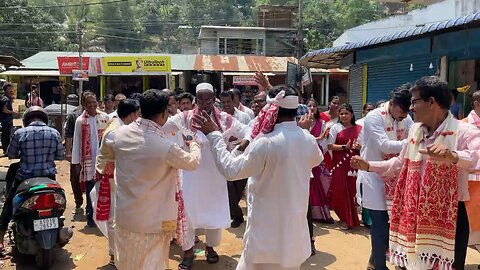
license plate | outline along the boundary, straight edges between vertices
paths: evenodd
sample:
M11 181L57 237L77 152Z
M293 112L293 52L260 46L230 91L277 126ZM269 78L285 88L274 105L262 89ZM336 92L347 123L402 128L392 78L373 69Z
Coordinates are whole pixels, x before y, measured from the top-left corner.
M52 229L55 229L59 227L58 220L58 218L54 217L56 218L51 218L35 220L33 222L34 227L34 231L40 231Z

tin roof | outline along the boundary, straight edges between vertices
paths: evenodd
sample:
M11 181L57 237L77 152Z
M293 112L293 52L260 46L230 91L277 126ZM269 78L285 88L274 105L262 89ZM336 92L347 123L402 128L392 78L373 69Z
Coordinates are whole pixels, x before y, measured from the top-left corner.
M473 14L435 23L428 24L392 34L374 38L359 42L351 43L339 46L317 50L315 51L309 52L302 57L299 62L306 67L320 67L324 68L329 67L339 67L339 61L349 54L357 49L368 47L400 40L423 35L434 32L450 29L480 22L480 11Z
M258 71L278 73L285 73L287 69L287 61L296 62L296 58L292 57L276 57L254 56L222 55L196 55L174 54L168 54L171 58L171 62L172 70L177 71L197 70L200 71L218 71L241 72L254 72ZM74 57L78 56L78 52L64 52L44 51L36 54L22 61L23 67L20 69L37 70L58 70L57 56L69 56ZM112 53L90 52L86 52L82 55L86 57L128 56L137 55L160 55L158 54L148 54L140 53L136 54L128 53ZM317 72L329 73L331 71L319 69Z

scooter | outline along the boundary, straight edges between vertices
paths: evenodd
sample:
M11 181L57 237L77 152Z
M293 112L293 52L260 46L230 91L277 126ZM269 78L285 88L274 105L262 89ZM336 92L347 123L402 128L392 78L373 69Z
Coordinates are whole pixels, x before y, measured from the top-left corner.
M57 246L61 247L65 246L73 235L73 231L70 227L64 228L65 217L63 216L66 206L66 199L65 192L58 182L45 177L29 178L23 181L18 188L13 201L13 223L12 228L16 252L27 255L34 255L37 266L42 269L46 269L50 268L53 262L53 249Z

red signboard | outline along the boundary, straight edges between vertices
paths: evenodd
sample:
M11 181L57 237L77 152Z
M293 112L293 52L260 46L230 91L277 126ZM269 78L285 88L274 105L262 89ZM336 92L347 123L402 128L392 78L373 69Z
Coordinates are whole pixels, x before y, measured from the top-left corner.
M79 65L79 57L72 57L68 56L62 57L64 56L58 56L57 59L59 71L60 74L72 74L74 69L75 70L80 70ZM88 70L89 66L89 57L82 57L82 70Z

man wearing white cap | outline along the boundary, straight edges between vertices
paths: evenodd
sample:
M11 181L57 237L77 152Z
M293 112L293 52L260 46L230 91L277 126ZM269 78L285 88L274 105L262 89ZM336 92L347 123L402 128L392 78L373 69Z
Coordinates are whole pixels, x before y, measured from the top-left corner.
M275 99L269 99L269 104L260 113L252 132L253 142L249 145L244 154L234 157L228 150L217 125L205 114L196 116L194 120L195 124L203 133L207 134L217 165L228 180L235 180L249 177L247 186L248 206L247 225L244 237L244 249L236 270L299 270L301 265L311 254L310 241L306 217L308 206L310 178L311 169L319 165L323 158L315 139L308 131L300 128L306 122L303 116L297 127L296 117L298 102L298 97L294 89L284 85L273 87L269 95L274 95Z
M215 98L213 87L210 83L201 83L196 88L196 107L192 110L183 112L174 116L169 120L170 124L165 129L166 132L172 132L168 129L180 128L180 132L185 132L186 129L196 133L197 140L204 152L199 166L197 170L188 172L184 171L182 177L187 225L185 243L180 243L185 253L179 269L190 269L194 259L193 249L196 229L205 229L207 247L205 252L208 263L217 263L219 259L214 247L220 245L221 235L221 229L230 227L230 216L228 195L227 188L227 181L217 168L212 154L210 150L211 146L203 133L198 131L193 125L193 117L203 111L219 126L225 141L228 142L230 137L241 138L245 138L248 133L248 127L242 124L230 115L221 111L214 106Z

